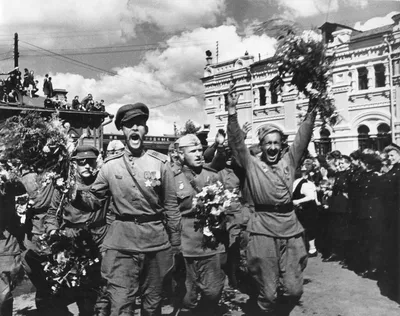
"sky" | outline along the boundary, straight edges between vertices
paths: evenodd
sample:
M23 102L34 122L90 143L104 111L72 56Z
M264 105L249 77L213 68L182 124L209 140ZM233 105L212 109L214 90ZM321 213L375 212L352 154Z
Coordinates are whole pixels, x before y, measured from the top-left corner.
M149 134L154 135L172 134L174 130L174 121L179 129L189 118L198 123L208 123L204 108L204 90L201 80L205 65L205 50L212 51L215 59L217 40L219 61L229 60L243 55L246 51L255 56L268 57L274 54L275 40L264 34L259 34L254 31L258 24L273 18L280 17L297 22L304 29L319 27L326 21L343 24L362 30L366 30L392 23L391 15L400 12L400 0L391 1L381 0L117 0L42 0L33 2L29 0L0 1L0 74L13 69L13 35L18 32L20 53L19 68L33 70L41 86L46 72L52 77L53 87L66 89L70 100L77 94L81 99L90 92L96 100L105 99L107 112L114 114L124 104L142 102L150 107ZM117 132L113 124L108 124L104 132Z

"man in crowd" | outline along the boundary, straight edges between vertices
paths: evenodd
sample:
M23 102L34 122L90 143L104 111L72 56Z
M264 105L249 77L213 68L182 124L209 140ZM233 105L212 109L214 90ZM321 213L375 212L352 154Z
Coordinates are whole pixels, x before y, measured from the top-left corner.
M315 110L309 113L297 132L293 145L282 154L282 144L283 132L275 126L268 125L260 131L259 136L260 145L262 152L260 159L251 155L244 141L238 121L236 107L238 100L231 88L228 94L228 126L227 131L229 144L239 165L246 171L246 177L243 192L246 200L254 202L255 212L251 214L247 229L250 234L247 250L248 266L249 270L259 287L259 292L257 300L259 313L270 315L287 313L301 297L303 290L303 273L307 260L307 254L303 237L304 230L298 220L294 211L292 200L292 188L296 169L310 141L315 119ZM278 311L278 279L282 283L288 302L280 307L285 306L287 310ZM255 310L252 315L258 314Z
M386 203L385 207L386 211L385 218L387 230L385 262L387 262L387 269L389 273L389 278L392 282L392 290L398 302L400 302L400 241L400 193L400 147L395 144L391 144L383 150L388 154L388 158L392 167L391 167L390 171L383 176L387 185L385 199Z
M175 185L179 207L182 217L182 253L185 260L186 272L186 294L183 301L183 312L194 312L197 305L197 310L200 315L214 315L217 311L218 303L221 296L225 277L221 267L221 256L225 251L225 246L221 243L214 249L208 248L204 248L202 244L203 236L203 230L195 230L194 224L195 220L195 211L192 201L195 195L202 190L204 186L211 184L217 181L219 177L216 171L206 166L203 166L203 149L200 140L193 134L189 134L179 138L179 157L182 164L181 170L175 173ZM197 294L199 289L201 292L201 301L197 304Z
M139 293L139 286L142 299L142 308L141 315L161 315L162 289L162 284L167 274L173 267L173 254L171 246L175 248L180 247L180 215L175 194L173 173L167 164L167 157L157 152L143 149L144 138L148 131L147 122L149 115L149 108L142 103L124 105L118 110L115 121L116 127L124 133L127 145L124 153L114 156L105 162L91 188L90 193L77 190L77 198L74 203L85 204L89 211L101 208L105 199L110 193L115 204L116 216L103 243L105 250L102 262L102 276L107 280L107 291L111 304L111 315L133 315L135 298Z
M95 212L86 211L84 206L80 208L78 204L64 203L63 192L56 190L52 198L51 204L44 221L46 232L52 235L60 229L66 234L70 236L78 236L84 230L89 230L96 245L100 248L108 229L106 222L106 214L107 202L104 206L103 211ZM72 157L72 163L75 164L76 172L75 178L76 184L76 190L88 191L91 187L96 177L96 164L99 151L93 146L82 145L77 147ZM91 284L86 284L77 291L75 290L71 293L78 306L80 315L85 315L89 316L93 315L97 296L97 291L100 284L100 271L97 280L92 280ZM61 225L58 219L62 218Z
M6 168L1 163L0 168L0 203L1 207L0 216L0 315L5 316L12 316L13 312L13 300L12 291L15 285L16 279L21 269L21 251L19 242L23 236L20 220L17 214L15 205L16 203L16 196L22 196L25 191L24 187L20 183L12 181ZM27 201L26 199L23 203L24 205Z

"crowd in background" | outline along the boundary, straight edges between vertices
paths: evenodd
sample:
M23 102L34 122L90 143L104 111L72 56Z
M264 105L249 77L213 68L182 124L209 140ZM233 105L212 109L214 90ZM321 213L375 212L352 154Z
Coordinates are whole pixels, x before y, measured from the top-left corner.
M23 96L27 96L31 98L38 97L37 93L39 90L39 81L34 78L34 71L24 68L24 74L22 75L18 67L17 67L9 72L8 76L5 80L1 79L0 82L0 101L6 103L15 103L19 102L19 93ZM104 100L95 101L90 93L79 102L79 96L75 96L71 102L68 102L66 95L61 97L57 94L55 94L51 77L47 73L44 77L42 90L46 98L44 101L44 107L47 108L65 110L73 110L90 112L91 111L105 111L105 107Z

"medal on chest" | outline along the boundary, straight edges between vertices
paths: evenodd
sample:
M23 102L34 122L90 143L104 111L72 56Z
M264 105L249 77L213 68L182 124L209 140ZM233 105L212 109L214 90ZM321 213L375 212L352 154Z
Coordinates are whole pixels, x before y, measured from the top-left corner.
M161 185L161 175L159 171L145 171L144 174L145 183L146 187L156 187Z

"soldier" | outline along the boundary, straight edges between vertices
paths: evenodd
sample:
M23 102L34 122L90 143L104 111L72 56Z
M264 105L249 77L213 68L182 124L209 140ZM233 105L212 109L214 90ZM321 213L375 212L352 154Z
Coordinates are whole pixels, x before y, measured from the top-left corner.
M112 155L117 155L123 152L125 148L124 144L119 140L113 140L108 144L106 152L107 158L111 156Z
M70 236L78 236L81 230L89 230L96 245L100 248L108 229L105 217L105 209L98 212L91 212L86 210L78 205L70 203L65 203L63 197L63 192L56 190L53 195L50 207L44 219L44 223L46 232L52 234L60 229L66 234ZM72 157L72 163L75 164L76 171L75 180L75 189L80 190L88 191L96 178L96 162L99 152L94 146L83 145L77 147ZM100 272L98 278L77 291L75 290L71 293L78 306L80 315L93 315L97 295L96 291L100 284ZM59 222L59 211L62 216L62 220L61 225ZM107 208L107 204L103 207Z
M179 141L179 154L182 165L181 171L175 173L175 184L177 192L177 197L182 218L182 252L185 260L186 272L186 294L183 301L183 311L194 311L196 306L201 315L214 315L217 309L219 300L221 296L224 283L225 276L221 267L222 255L226 251L224 246L221 242L216 249L202 248L203 230L195 231L194 225L195 217L195 210L192 204L193 197L205 186L217 181L219 177L216 171L206 166L203 166L203 151L201 142L194 134L189 134L182 137ZM197 291L201 290L201 301L197 304Z
M286 151L282 153L282 142L283 132L275 126L268 125L260 131L259 136L260 145L262 152L260 158L252 156L245 144L238 121L236 107L238 98L232 94L232 86L228 94L228 140L238 164L245 170L246 174L243 193L246 201L254 203L255 212L251 213L247 228L250 235L247 248L248 268L259 287L258 302L259 312L271 314L277 312L278 287L280 279L288 301L286 305L287 309L293 308L295 303L299 300L303 292L303 273L307 260L307 254L304 241L304 231L295 214L292 201L292 187L296 170L311 138L315 117L315 110L309 113L297 132L293 145Z
M383 150L388 154L388 158L391 164L391 170L383 176L385 184L386 182L385 199L386 212L385 216L387 235L386 244L387 242L385 257L384 261L388 263L386 268L387 268L389 274L389 278L392 282L392 291L395 296L397 301L400 302L400 253L400 193L400 147L395 144L391 144Z
M47 260L47 252L42 249L40 237L45 233L44 222L44 218L50 205L55 188L53 183L48 183L43 186L39 181L41 175L31 171L28 167L22 167L22 176L21 180L29 196L29 206L27 210L25 227L26 235L24 244L27 250L22 255L22 265L31 281L36 289L36 294L35 299L36 307L40 313L49 312L56 307L55 301L50 299L50 288L45 279L41 263ZM61 307L65 310L65 306Z
M21 269L21 249L19 243L23 234L20 221L16 211L15 203L17 198L26 199L22 204L27 203L27 198L22 195L25 191L23 185L10 179L8 171L1 166L0 177L0 203L1 207L0 214L0 315L5 316L12 316L13 308L13 298L12 291L15 285L15 281Z
M172 269L173 264L171 244L175 248L180 247L180 217L174 187L174 178L170 167L166 164L168 160L166 156L154 151L143 149L144 138L148 131L147 122L149 115L149 108L143 103L123 105L116 114L115 124L118 130L122 129L126 140L126 148L123 154L113 156L105 162L89 192L77 190L77 198L74 203L83 203L90 210L96 210L101 207L107 195L111 195L115 205L116 218L111 225L103 243L105 250L102 262L102 276L107 280L107 290L111 303L111 315L133 315L135 299L140 288L142 296L142 310L141 315L161 315L162 283L167 273Z

